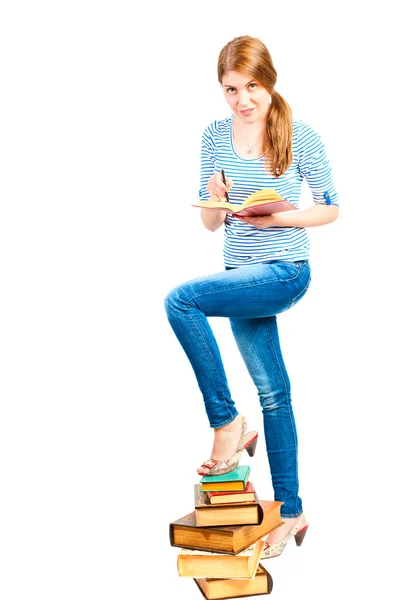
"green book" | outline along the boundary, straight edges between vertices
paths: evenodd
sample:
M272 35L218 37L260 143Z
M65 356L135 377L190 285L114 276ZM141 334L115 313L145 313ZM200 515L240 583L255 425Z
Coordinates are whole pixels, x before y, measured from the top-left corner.
M249 477L250 467L246 465L240 465L235 469L227 473L219 475L211 475L203 476L200 481L202 491L241 491L245 489Z

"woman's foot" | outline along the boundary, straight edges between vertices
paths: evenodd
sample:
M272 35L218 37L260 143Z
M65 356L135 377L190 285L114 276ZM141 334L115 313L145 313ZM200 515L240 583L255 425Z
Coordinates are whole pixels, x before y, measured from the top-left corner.
M296 544L300 546L306 533L308 526L308 522L303 514L293 518L285 518L283 524L278 527L267 536L261 558L269 558L278 556L282 553L291 537L295 537Z
M266 540L269 545L276 544L282 541L286 536L295 526L298 521L302 515L294 518L283 518L284 523L278 527L274 530L268 535ZM306 526L307 524L306 518L303 516L301 524L301 528Z
M214 429L214 441L211 456L211 461L226 461L234 455L238 447L243 430L243 425L242 418L239 414L232 422L225 426L218 429ZM199 475L205 475L209 474L210 468L206 468L205 466L201 466L197 471Z

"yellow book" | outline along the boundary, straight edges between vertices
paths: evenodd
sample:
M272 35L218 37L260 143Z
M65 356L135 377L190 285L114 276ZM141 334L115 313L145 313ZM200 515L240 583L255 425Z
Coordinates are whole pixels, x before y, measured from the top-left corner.
M253 579L259 564L264 542L261 537L255 543L236 555L223 554L196 550L191 550L182 548L179 553L177 562L178 572L180 576L186 576L196 578L214 578Z

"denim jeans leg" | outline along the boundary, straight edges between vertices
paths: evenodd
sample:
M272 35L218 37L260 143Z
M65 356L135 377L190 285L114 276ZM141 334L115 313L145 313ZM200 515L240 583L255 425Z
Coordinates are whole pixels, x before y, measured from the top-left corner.
M281 514L286 517L296 516L302 512L301 500L298 495L297 438L291 403L290 386L279 344L276 315L292 307L305 294L310 281L310 269L305 260L298 263L278 262L252 265L198 278L178 286L170 292L164 301L169 321L189 359L202 392L209 421L212 427L220 427L234 420L238 413L232 400L219 350L207 317L226 317L230 319L235 338L249 372L257 386L263 411L268 456L276 500L283 502Z
M233 333L240 351L249 373L257 387L263 414L264 428L267 452L274 491L275 500L284 502L281 508L281 516L286 518L295 517L302 513L302 504L301 499L298 495L299 488L297 456L298 452L296 427L291 402L290 383L281 352L278 333L276 316L256 319L240 319L230 320Z
M191 281L183 284L173 289L165 299L165 306L170 325L183 348L190 362L195 374L198 385L202 393L209 422L212 428L219 428L232 422L239 414L232 399L218 345L214 336L212 329L204 312L198 305L196 299L207 293L209 286L207 280Z

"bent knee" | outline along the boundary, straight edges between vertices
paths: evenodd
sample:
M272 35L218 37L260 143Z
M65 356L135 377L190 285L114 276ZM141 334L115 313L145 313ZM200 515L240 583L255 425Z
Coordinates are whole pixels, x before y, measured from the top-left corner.
M168 315L174 312L174 311L183 309L187 305L187 301L186 294L184 290L184 283L183 285L177 286L170 291L166 296L164 300L164 304L166 312Z
M173 311L177 304L177 295L175 289L172 289L166 296L164 300L164 304L167 315L168 314L172 311Z

